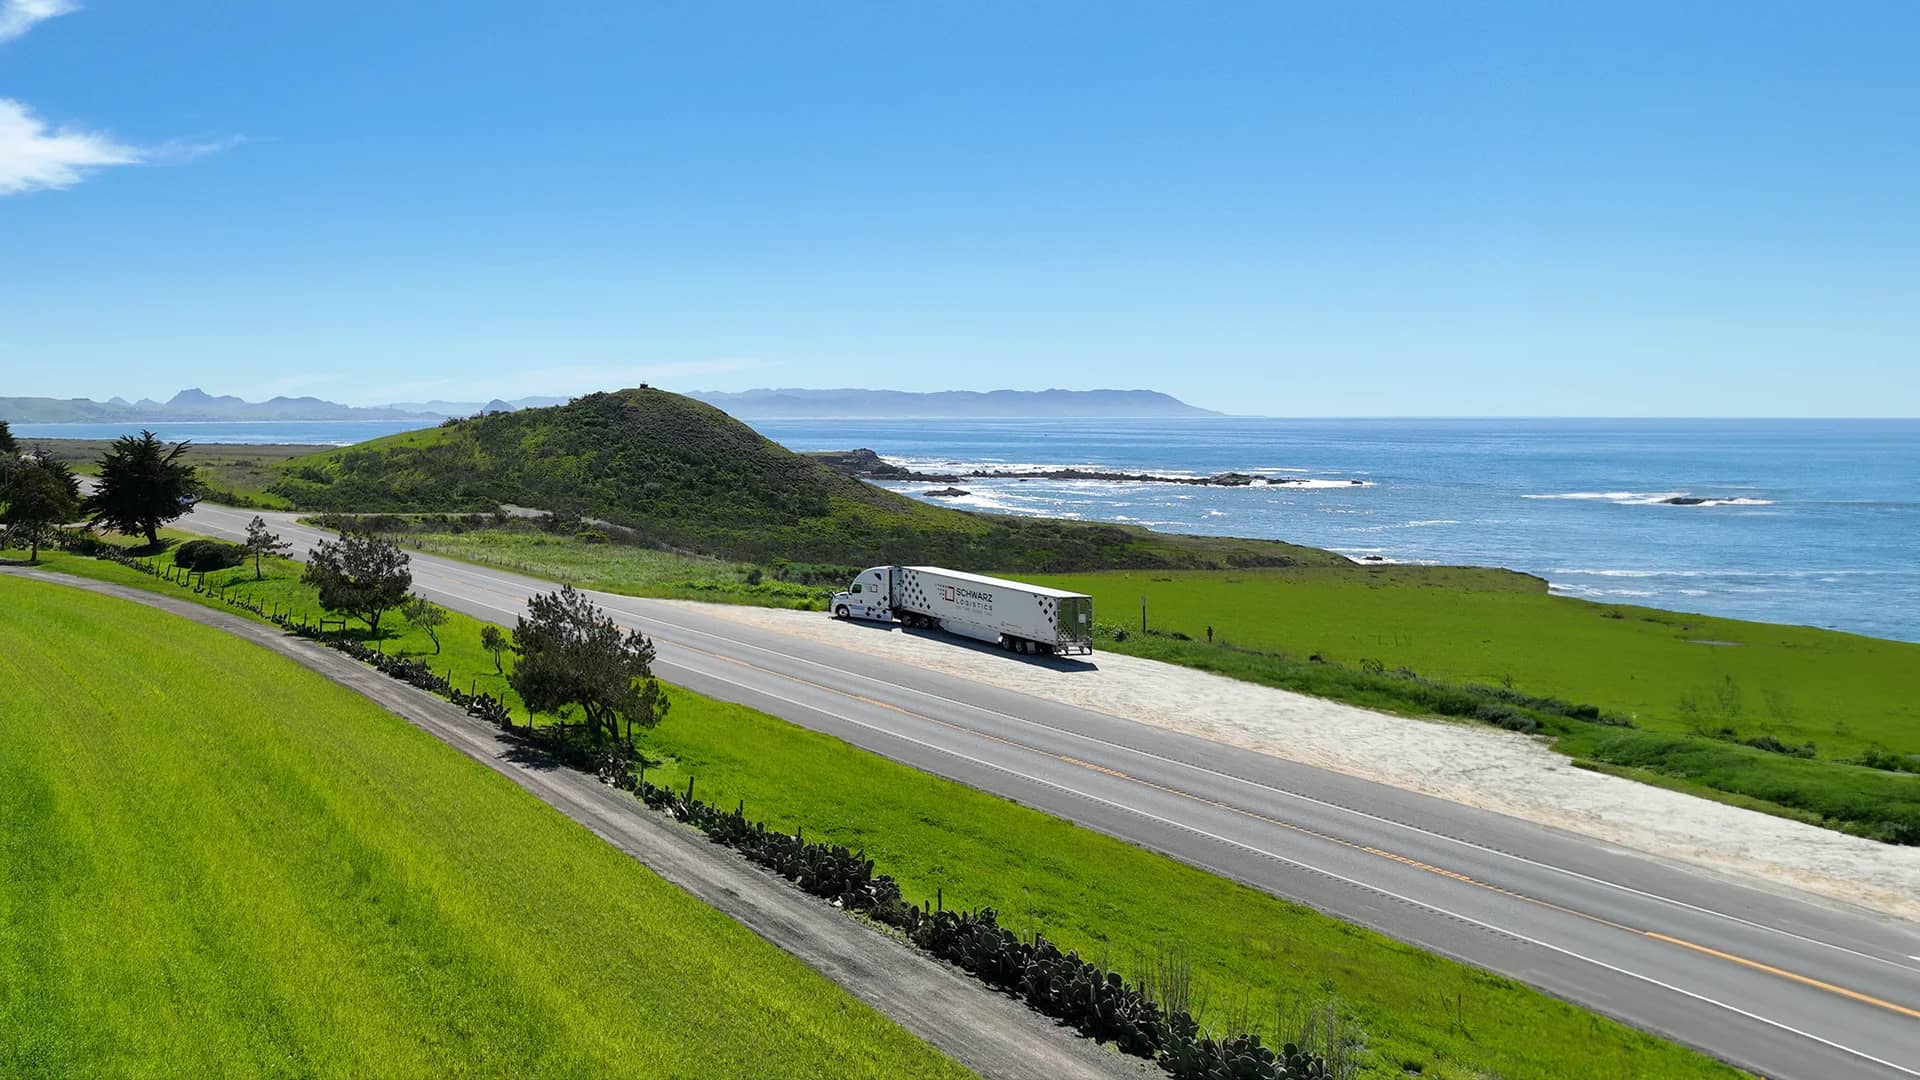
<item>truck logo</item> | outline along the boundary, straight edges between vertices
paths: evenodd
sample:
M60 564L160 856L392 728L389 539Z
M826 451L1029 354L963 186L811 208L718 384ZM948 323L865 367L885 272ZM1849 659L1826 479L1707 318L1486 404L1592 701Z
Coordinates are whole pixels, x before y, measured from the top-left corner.
M950 602L956 601L955 586L941 586L941 591L943 600Z

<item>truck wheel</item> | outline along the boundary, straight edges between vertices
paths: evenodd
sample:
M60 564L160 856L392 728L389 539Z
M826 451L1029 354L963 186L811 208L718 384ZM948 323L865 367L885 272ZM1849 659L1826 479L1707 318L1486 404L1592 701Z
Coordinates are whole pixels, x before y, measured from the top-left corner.
M834 613L835 617L841 619L845 619L849 618L849 607L842 605L835 608Z

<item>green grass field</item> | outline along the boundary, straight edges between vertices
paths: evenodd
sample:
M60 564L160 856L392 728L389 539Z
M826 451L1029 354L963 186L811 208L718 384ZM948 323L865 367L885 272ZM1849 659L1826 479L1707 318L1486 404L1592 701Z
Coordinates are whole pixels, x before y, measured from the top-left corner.
M1502 571L1461 568L1390 567L1038 576L1035 580L1093 594L1098 621L1130 631L1123 641L1105 634L1101 647L1409 715L1432 714L1430 686L1395 674L1401 668L1452 687L1481 686L1593 705L1634 725L1609 726L1548 714L1538 717L1560 750L1591 767L1823 826L1898 843L1920 843L1920 773L1886 769L1886 763L1920 767L1920 646L1816 629L1753 623L1550 596L1536 579ZM1142 595L1151 629L1186 635L1191 641L1137 633ZM1204 642L1207 625L1214 627L1216 645ZM1873 769L1852 762L1870 759L1884 764Z
M603 591L658 597L823 611L829 588L776 580L763 568L741 562L680 554L629 544L584 542L575 537L549 535L535 528L409 532L403 540L410 548ZM643 592L632 593L636 582Z
M1037 581L1094 595L1099 620L1138 629L1141 596L1146 597L1149 625L1204 640L1208 624L1222 642L1354 666L1371 659L1453 682L1511 685L1530 692L1600 705L1649 730L1702 733L1730 725L1744 735L1770 734L1787 743L1814 743L1821 758L1847 758L1871 748L1920 752L1920 646L1816 629L1755 623L1549 596L1538 580L1501 571L1456 568L1388 567L1345 570L1289 569L1214 573L1128 572L1033 577Z
M1034 931L1127 969L1160 949L1183 949L1191 958L1204 1014L1225 1029L1243 1017L1265 1032L1288 1034L1278 1014L1337 1000L1341 1013L1368 1033L1367 1076L1490 1077L1700 1077L1740 1075L1714 1062L1510 982L1445 960L1040 813L895 763L754 711L675 689L669 720L646 737L646 752L666 761L650 778L674 783L693 773L703 796L718 801L745 799L750 812L785 827L804 825L809 836L862 846L917 899L942 890L948 904L999 907L1008 926ZM479 622L455 613L441 633L446 648L436 665L486 689L493 679L491 658L477 648ZM49 567L190 597L194 594L110 563L54 552ZM291 563L281 565L273 588L280 604L312 604ZM430 653L425 636L409 627L386 642L388 651Z
M964 1071L755 935L676 889L509 782L319 675L231 636L137 605L0 573L0 1075L15 1076L144 1075L361 1075L962 1076Z

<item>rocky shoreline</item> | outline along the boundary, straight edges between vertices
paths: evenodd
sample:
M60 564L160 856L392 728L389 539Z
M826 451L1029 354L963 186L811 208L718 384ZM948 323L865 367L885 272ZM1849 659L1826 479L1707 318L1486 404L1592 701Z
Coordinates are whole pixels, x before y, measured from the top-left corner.
M1117 472L1071 468L1040 470L1000 470L978 469L962 473L923 473L887 462L872 449L860 448L846 451L817 451L806 455L846 475L861 479L950 485L948 490L928 493L949 496L966 494L952 487L964 479L1061 480L1079 480L1181 484L1197 486L1246 487L1257 483L1265 485L1305 484L1305 478L1260 476L1236 472L1228 472L1199 477ZM1364 486L1363 480L1348 480L1352 486Z

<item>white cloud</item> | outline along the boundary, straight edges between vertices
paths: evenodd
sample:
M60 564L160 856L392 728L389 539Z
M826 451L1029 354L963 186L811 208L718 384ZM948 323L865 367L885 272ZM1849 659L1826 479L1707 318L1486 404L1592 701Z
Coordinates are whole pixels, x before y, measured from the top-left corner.
M79 182L93 169L109 166L135 164L148 160L146 153L103 134L50 128L20 102L0 97L0 196L37 190L65 188Z
M0 43L22 36L37 23L46 19L73 12L79 7L70 0L0 0Z

